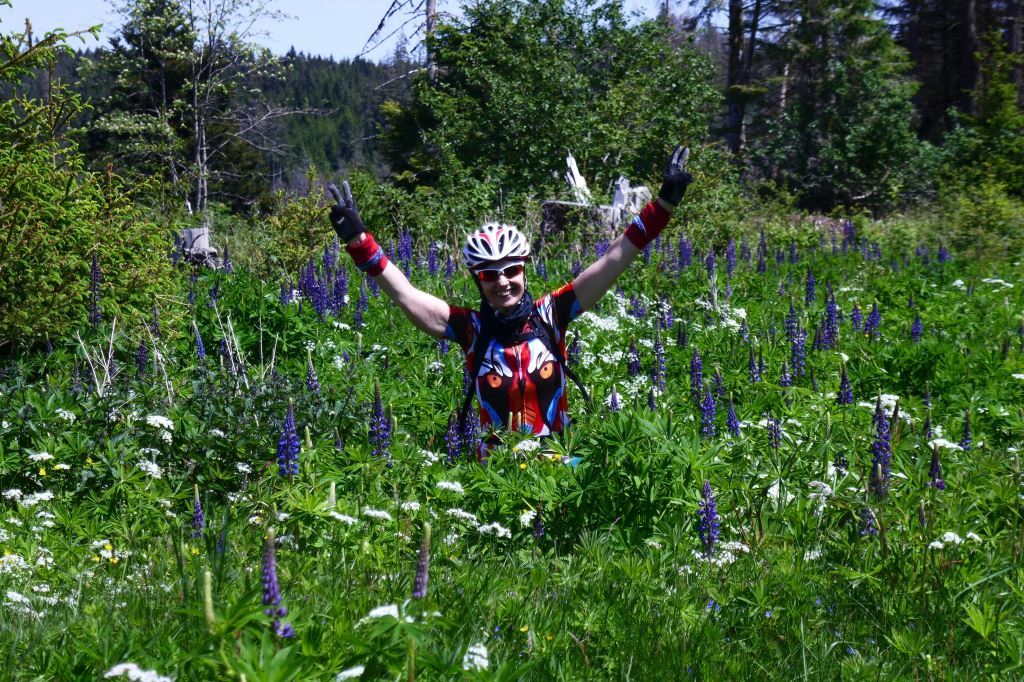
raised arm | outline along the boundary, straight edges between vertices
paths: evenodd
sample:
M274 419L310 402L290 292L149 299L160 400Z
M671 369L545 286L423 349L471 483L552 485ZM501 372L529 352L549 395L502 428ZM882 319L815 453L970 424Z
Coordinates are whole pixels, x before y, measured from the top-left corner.
M330 211L331 222L341 241L346 244L346 250L360 269L374 279L417 328L435 337L443 337L449 317L449 305L444 301L413 286L399 268L391 264L371 233L367 231L360 217L348 183L343 182L344 195L334 184L328 185L328 190L335 202Z
M574 289L581 308L585 310L590 309L612 286L617 279L645 247L658 236L667 224L673 212L683 197L692 177L685 169L689 151L678 145L669 159L663 178L663 183L657 199L649 203L631 223L624 234L620 235L601 258L586 268L574 281Z

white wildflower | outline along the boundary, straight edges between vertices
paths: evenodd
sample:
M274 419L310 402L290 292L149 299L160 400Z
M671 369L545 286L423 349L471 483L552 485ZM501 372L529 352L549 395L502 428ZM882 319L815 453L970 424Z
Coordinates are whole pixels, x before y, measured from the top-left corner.
M534 519L536 515L536 510L528 509L519 516L519 520L522 526L528 527L532 524Z
M59 407L56 411L57 415L62 419L69 422L74 422L77 418L75 414L68 410Z
M821 549L815 548L805 552L804 557L804 561L814 561L818 559L822 556Z
M400 508L404 511L416 512L420 510L421 506L420 503L414 500L410 500L402 503Z
M56 464L51 467L55 470L69 470L71 467L67 464L62 462Z
M985 278L981 280L986 283L992 284L996 284L1004 288L1013 288L1013 284L998 278Z
M397 619L399 615L397 604L390 604L377 607L371 610L364 620L388 617L389 616Z
M498 537L511 538L511 532L506 528L495 522L492 523L478 526L477 531L483 534L492 534Z
M940 550L944 548L944 546L942 542L938 540L935 540L930 543L928 547L932 549Z
M465 491L460 483L456 481L441 481L436 484L437 489L445 491L452 492L458 495L463 495Z
M956 279L952 284L953 287L957 288L962 290L967 288L966 287L964 281L961 279Z
M966 534L966 538L980 544L982 540L980 536L973 532L969 532Z
M239 473L243 474L247 474L251 473L252 469L250 465L246 463L240 462L236 462L236 469Z
M152 670L144 670L134 663L121 663L113 667L105 673L104 678L122 677L126 677L134 682L173 682L172 678L160 675Z
M945 543L951 543L957 545L961 544L964 540L959 535L951 531L947 531L940 539Z
M279 523L282 523L287 520L290 516L290 514L286 512L278 512L277 515L277 519Z
M444 364L439 361L434 361L429 364L427 368L429 372L433 373L437 373L441 372L444 368Z
M470 522L475 525L479 524L475 515L460 508L450 508L446 510L446 515Z
M226 437L226 434L222 430L215 428L209 430L210 435L215 437L222 438Z
M1024 380L1024 373L1016 373L1012 374L1012 377L1019 380Z
M152 457L159 456L162 452L156 448L147 447L143 447L139 449L139 453L145 456Z
M143 460L137 463L137 467L152 478L157 479L162 478L162 468L154 462L149 460Z
M463 658L463 669L469 671L476 671L487 670L489 666L488 651L483 642L479 642L469 647Z
M330 516L335 519L344 523L349 526L353 526L358 522L356 518L332 510L329 513Z
M928 442L929 449L937 447L961 451L964 449L958 444L950 441L944 438L936 438Z
M170 419L161 415L150 415L146 417L146 422L151 426L168 431L173 431L174 425Z
M33 507L40 502L52 500L54 496L51 491L43 491L25 496L21 501L22 507L29 508Z
M535 439L527 439L519 442L513 447L513 451L520 452L532 452L541 447L540 441Z
M17 488L12 488L3 492L2 495L5 498L16 501L21 499L24 496L21 490Z
M48 461L53 459L53 455L44 451L31 454L29 459L34 462Z
M262 524L263 520L259 514L255 514L250 516L248 520L251 525L258 525Z
M363 509L363 515L369 518L386 522L392 520L392 516L388 512L372 508Z
M431 465L440 461L440 455L432 451L425 449L421 449L420 452L424 458L426 465Z
M158 434L161 440L169 444L173 441L173 437L171 432L166 430L159 430Z
M365 670L365 666L358 665L339 672L335 678L336 682L341 682L345 680L360 678Z
M846 353L842 352L838 352L841 358L844 363L849 361L849 357Z
M0 574L7 574L14 573L18 571L26 571L29 567L24 558L16 554L5 554L0 556Z

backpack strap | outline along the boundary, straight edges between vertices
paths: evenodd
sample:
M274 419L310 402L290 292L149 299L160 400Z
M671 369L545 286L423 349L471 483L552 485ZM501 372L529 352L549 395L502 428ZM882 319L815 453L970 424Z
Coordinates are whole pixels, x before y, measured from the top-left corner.
M567 364L567 359L560 349L555 344L553 338L552 330L546 322L540 317L539 313L535 310L531 316L530 321L533 328L537 332L536 337L541 339L541 340L551 353L558 361L563 373L573 381L581 392L587 404L591 405L592 401L585 387L579 377Z

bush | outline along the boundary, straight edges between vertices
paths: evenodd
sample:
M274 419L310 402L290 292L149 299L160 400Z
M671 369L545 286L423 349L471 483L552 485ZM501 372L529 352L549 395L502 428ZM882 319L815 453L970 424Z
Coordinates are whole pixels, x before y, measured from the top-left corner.
M85 108L80 99L58 83L52 83L48 101L26 99L15 89L14 96L0 104L0 177L6 178L0 193L0 351L10 352L13 347L42 341L45 337L63 334L88 318L91 262L95 253L102 271L100 308L105 319L134 317L153 308L157 292L165 291L173 270L167 258L169 247L160 227L136 208L117 175L88 173L76 145L64 137L64 125ZM64 34L50 34L33 46L22 34L3 38L5 50L0 60L0 80L15 83L26 74L24 65L39 67L54 59L68 37Z

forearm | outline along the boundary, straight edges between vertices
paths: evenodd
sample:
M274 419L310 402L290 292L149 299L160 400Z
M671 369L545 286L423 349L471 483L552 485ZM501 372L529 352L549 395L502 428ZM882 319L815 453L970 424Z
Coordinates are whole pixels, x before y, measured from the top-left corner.
M381 288L417 328L435 337L443 337L446 329L449 311L449 307L446 302L413 286L402 271L388 260L369 232L363 232L348 241L346 249L361 270L376 281Z
M614 241L602 258L592 264L577 277L574 283L574 288L581 307L585 310L590 309L614 284L619 277L642 251L648 239L652 239L660 233L675 207L659 199L645 207L640 216L647 217L645 229L642 219L639 227L632 224L628 230Z

